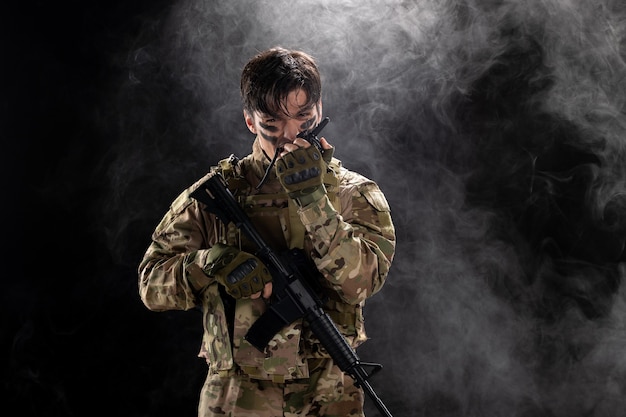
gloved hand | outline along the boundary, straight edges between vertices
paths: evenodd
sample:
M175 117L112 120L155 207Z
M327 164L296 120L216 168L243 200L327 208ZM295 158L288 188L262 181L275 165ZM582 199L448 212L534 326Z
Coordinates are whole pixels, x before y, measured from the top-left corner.
M283 187L287 192L290 198L294 199L300 206L304 206L320 199L327 193L323 183L323 175L333 155L334 148L324 150L323 156L315 146L311 146L306 148L301 147L286 154L276 161L276 173L279 180Z
M237 299L244 297L248 297L263 290L266 283L271 282L272 278L266 266L254 255L240 250L232 246L217 243L211 249L208 259L207 259L209 266L205 271L208 275L213 277L221 284L225 287L228 294Z

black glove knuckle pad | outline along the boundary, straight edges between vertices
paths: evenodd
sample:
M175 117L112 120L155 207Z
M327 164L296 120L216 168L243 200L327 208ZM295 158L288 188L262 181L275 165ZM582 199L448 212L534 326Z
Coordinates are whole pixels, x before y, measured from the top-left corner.
M244 262L235 268L227 277L227 281L232 284L235 284L239 282L249 274L252 273L257 266L257 262L253 259L249 259ZM255 276L254 278L258 283L258 277Z
M326 192L323 185L323 173L327 166L328 162L324 159L316 147L312 146L307 148L299 148L284 155L276 164L276 172L279 180L290 197L295 199L300 204L319 199Z
M206 271L208 275L214 276L219 283L226 287L227 292L232 296L236 298L246 297L256 293L262 291L266 283L271 282L272 277L265 265L255 256L249 253L243 252L236 248L218 243L213 247L209 258L210 262Z
M291 185L306 181L319 176L320 172L319 168L315 167L310 168L306 169L285 176L284 179L285 184Z

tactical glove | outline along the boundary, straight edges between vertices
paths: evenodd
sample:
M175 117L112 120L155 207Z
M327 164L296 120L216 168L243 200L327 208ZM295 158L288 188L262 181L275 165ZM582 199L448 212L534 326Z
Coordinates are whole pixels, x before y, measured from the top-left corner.
M212 247L207 261L209 266L205 271L208 275L213 277L221 284L225 287L228 294L237 299L244 297L248 297L263 290L265 284L271 282L272 278L266 266L255 256L231 246L218 243Z
M320 199L327 193L323 183L323 175L332 157L335 148L324 150L324 156L314 145L307 148L299 148L286 154L280 159L276 161L276 173L279 180L283 187L287 192L290 198L294 199L300 206L305 206Z

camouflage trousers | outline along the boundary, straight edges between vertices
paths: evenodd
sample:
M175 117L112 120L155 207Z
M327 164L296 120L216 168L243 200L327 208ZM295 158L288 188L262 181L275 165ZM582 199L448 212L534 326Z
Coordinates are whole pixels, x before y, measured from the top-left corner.
M219 374L209 374L202 389L199 404L199 417L292 417L296 416L355 417L363 417L364 395L362 389L355 387L352 378L341 371L330 359L325 359L322 364L310 373L310 378L291 380L280 383L264 380L251 379L245 375L220 376Z

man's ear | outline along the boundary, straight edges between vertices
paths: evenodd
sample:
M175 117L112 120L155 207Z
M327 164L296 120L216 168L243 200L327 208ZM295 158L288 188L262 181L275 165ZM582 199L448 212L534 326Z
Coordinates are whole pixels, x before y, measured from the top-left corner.
M251 116L248 112L244 110L243 112L244 118L246 125L251 132L256 135L257 133L255 125L253 116Z

